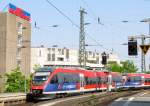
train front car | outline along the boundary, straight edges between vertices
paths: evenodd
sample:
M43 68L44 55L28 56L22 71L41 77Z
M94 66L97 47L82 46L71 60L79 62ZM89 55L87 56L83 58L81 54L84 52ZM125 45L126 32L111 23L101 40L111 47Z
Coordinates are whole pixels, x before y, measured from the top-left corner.
M56 97L62 97L76 93L78 93L82 92L84 84L83 80L84 76L85 75L81 74L80 70L72 69L62 68L58 68L54 70L48 79L48 81L47 81L43 91L44 96L45 95L49 95L53 96L52 95Z
M47 84L48 80L52 73L53 69L49 67L42 67L44 68L39 68L38 71L37 69L33 75L33 77L31 86L31 90L30 97L32 94L32 96L34 100L43 99L47 99L52 98L48 95L43 94L43 92Z
M144 83L144 78L143 74L131 73L129 74L127 74L125 83L124 84L124 88L129 89L137 89L143 87Z

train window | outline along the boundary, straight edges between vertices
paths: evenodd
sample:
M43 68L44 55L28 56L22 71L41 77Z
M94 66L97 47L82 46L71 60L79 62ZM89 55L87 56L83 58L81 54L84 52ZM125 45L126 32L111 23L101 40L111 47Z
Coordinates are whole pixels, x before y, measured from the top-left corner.
M150 82L150 78L145 78L145 82L149 83Z
M56 74L54 77L53 75L53 79L52 77L50 84L51 82L51 84L58 83L58 79Z
M101 84L101 77L99 77L97 78L98 84Z
M93 78L85 77L85 81L86 85L95 84L97 83L98 79L97 78Z
M140 76L133 76L135 77L130 77L130 81L132 82L137 81L141 81L142 80Z
M39 80L44 81L48 79L48 76L35 76L34 75L33 80L38 80L41 81Z
M102 84L106 84L107 82L107 77L101 77L101 82Z
M88 77L84 77L85 79L85 84L88 85Z
M127 80L129 83L131 81L129 77Z
M79 75L78 74L70 73L59 73L58 76L58 83L79 83Z
M48 76L34 76L32 81L33 85L42 85L48 78Z
M115 77L113 77L112 80L116 82L119 82L123 79L119 76Z

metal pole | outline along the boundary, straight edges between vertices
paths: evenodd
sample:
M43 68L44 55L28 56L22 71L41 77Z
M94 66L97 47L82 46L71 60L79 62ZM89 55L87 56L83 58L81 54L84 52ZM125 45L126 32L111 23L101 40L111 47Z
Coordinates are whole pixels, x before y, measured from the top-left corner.
M149 35L147 36L150 36L150 19L149 22ZM149 45L150 43L150 37L149 39Z
M146 71L145 60L145 55L142 51L141 58L141 70L142 72ZM143 35L141 38L142 42L141 43L143 46L145 43L145 37Z
M84 67L85 69L86 63L86 58L85 45L85 38L84 25L84 14L86 14L85 10L81 8L80 11L80 31L79 44L79 63L80 67Z
M149 35L147 36L150 36L150 18L148 22L149 22ZM149 45L150 43L150 37L149 39Z

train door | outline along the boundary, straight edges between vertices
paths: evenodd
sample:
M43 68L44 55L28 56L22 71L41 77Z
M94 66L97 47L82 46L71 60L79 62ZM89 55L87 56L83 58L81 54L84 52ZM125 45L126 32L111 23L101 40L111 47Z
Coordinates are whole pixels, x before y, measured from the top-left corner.
M83 92L84 88L84 74L80 74L80 91Z
M108 91L111 91L112 85L112 75L110 73L108 76Z
M141 76L141 84L143 88L145 84L145 80L144 76Z

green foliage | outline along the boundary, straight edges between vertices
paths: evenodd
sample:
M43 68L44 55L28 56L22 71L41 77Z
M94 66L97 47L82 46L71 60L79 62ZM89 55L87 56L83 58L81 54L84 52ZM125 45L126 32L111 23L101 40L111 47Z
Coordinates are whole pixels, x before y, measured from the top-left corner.
M92 98L96 98L96 96L97 95L93 94L89 97Z
M111 70L111 71L115 72L126 73L134 73L138 71L138 68L134 65L133 61L126 60L125 62L122 62L122 65L120 65L116 63L112 63L108 64L108 66Z
M112 63L114 64L110 64L111 70L111 71L115 72L119 72L122 73L123 71L123 67L122 67L118 64L116 63Z
M33 69L36 71L37 70L42 67L39 65L41 64L35 64Z
M149 74L150 74L150 71L147 71L144 73Z
M23 76L19 67L17 67L17 68L11 71L12 72L8 74L7 72L6 76L7 80L5 86L6 84L5 89L6 87L6 92L24 92L25 90L25 76ZM29 80L26 79L27 90L29 87Z
M134 73L138 71L138 68L134 65L133 61L125 60L127 61L123 62L123 66L122 66L124 70L124 72L129 73Z

